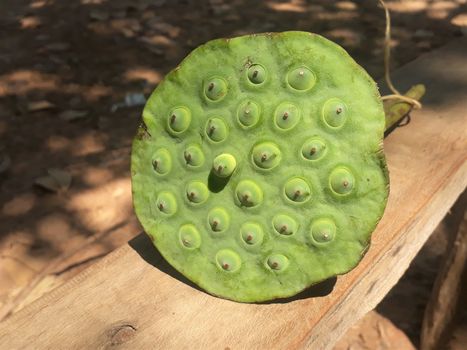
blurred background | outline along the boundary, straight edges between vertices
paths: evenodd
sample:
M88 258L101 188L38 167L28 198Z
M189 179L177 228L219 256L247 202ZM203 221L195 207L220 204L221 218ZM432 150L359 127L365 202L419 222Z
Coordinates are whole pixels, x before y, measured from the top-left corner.
M142 231L132 210L129 167L131 142L145 101L167 72L176 67L191 50L210 39L270 31L301 30L318 33L340 44L377 80L383 76L384 13L376 0L348 1L265 0L259 1L231 0L0 0L0 309L6 305L16 310L74 275ZM377 312L367 317L340 346L344 349L372 348L384 338L375 326L391 329L398 338L408 340L397 349L411 348L418 345L423 313L438 269L450 238L449 222L443 222L427 243L404 277L379 306ZM466 0L386 0L392 15L393 69L398 67L467 33ZM454 334L450 345L467 344L467 335Z

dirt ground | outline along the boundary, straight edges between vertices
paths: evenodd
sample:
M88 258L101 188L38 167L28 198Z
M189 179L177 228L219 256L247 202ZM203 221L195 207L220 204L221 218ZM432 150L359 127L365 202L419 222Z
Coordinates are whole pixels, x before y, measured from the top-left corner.
M318 33L340 44L377 80L383 76L382 48L384 33L384 13L375 0L350 1L306 0L277 1L207 0L7 0L0 2L0 309L12 301L38 276L44 277L16 309L57 285L142 231L133 213L129 177L130 146L142 109L141 93L147 97L166 73L175 67L192 49L211 39L267 31L302 30ZM434 0L388 1L393 17L393 67L400 66L462 34L458 22L467 12L465 0L438 1ZM377 310L393 321L417 346L423 310L447 241L448 231L441 226L401 282ZM133 107L125 106L125 98L136 103Z

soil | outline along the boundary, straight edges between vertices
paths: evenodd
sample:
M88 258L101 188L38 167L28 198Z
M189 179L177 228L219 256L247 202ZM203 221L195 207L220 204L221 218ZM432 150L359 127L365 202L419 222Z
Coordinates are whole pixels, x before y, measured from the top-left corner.
M352 1L302 0L280 1L213 0L207 1L183 0L15 0L0 2L0 306L10 303L41 271L45 277L18 308L59 284L142 231L133 213L129 177L129 158L132 138L136 130L142 109L141 93L147 97L167 72L174 68L194 48L211 39L267 31L302 30L318 33L340 44L377 80L383 76L382 52L384 33L384 13L375 0ZM465 0L438 1L432 0L388 1L393 17L393 68L400 66L462 34L462 29L452 23L466 11ZM446 241L447 230L441 230L421 253L422 266L405 275L405 300L396 292L390 294L378 310L388 315L417 344L423 311L442 253L438 240ZM96 234L100 239L78 250ZM125 98L134 100L136 106L125 106ZM418 300L409 306L400 303L411 298ZM55 175L49 169L61 169L60 175Z

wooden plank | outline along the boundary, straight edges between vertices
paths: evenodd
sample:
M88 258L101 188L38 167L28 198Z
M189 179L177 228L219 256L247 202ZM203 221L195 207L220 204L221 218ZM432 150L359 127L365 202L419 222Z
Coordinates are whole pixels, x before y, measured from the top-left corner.
M465 37L438 51L420 58L394 74L394 80L406 87L410 84L420 82L427 84L427 96L424 111L413 113L412 123L389 135L385 144L391 179L391 194L386 212L374 235L370 250L357 268L344 276L339 277L334 286L332 280L311 289L290 300L261 304L241 304L213 297L195 288L164 263L144 236L138 237L65 284L14 315L0 326L0 347L5 349L30 348L104 348L116 345L131 349L163 348L220 349L330 348L344 331L378 303L402 275L415 255L467 184L467 44Z

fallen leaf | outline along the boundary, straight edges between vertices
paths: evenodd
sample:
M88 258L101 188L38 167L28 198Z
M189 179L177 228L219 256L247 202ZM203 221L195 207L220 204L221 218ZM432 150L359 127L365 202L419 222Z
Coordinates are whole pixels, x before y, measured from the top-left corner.
M34 184L44 189L54 192L60 192L68 190L71 185L72 177L67 171L61 169L53 168L47 169L48 175L40 177L35 180Z
M71 122L74 121L85 118L88 114L88 111L72 110L66 110L59 114L59 118L63 120Z
M56 106L50 102L45 100L41 100L41 101L28 102L27 105L27 109L29 112L33 112L51 109L55 108Z

